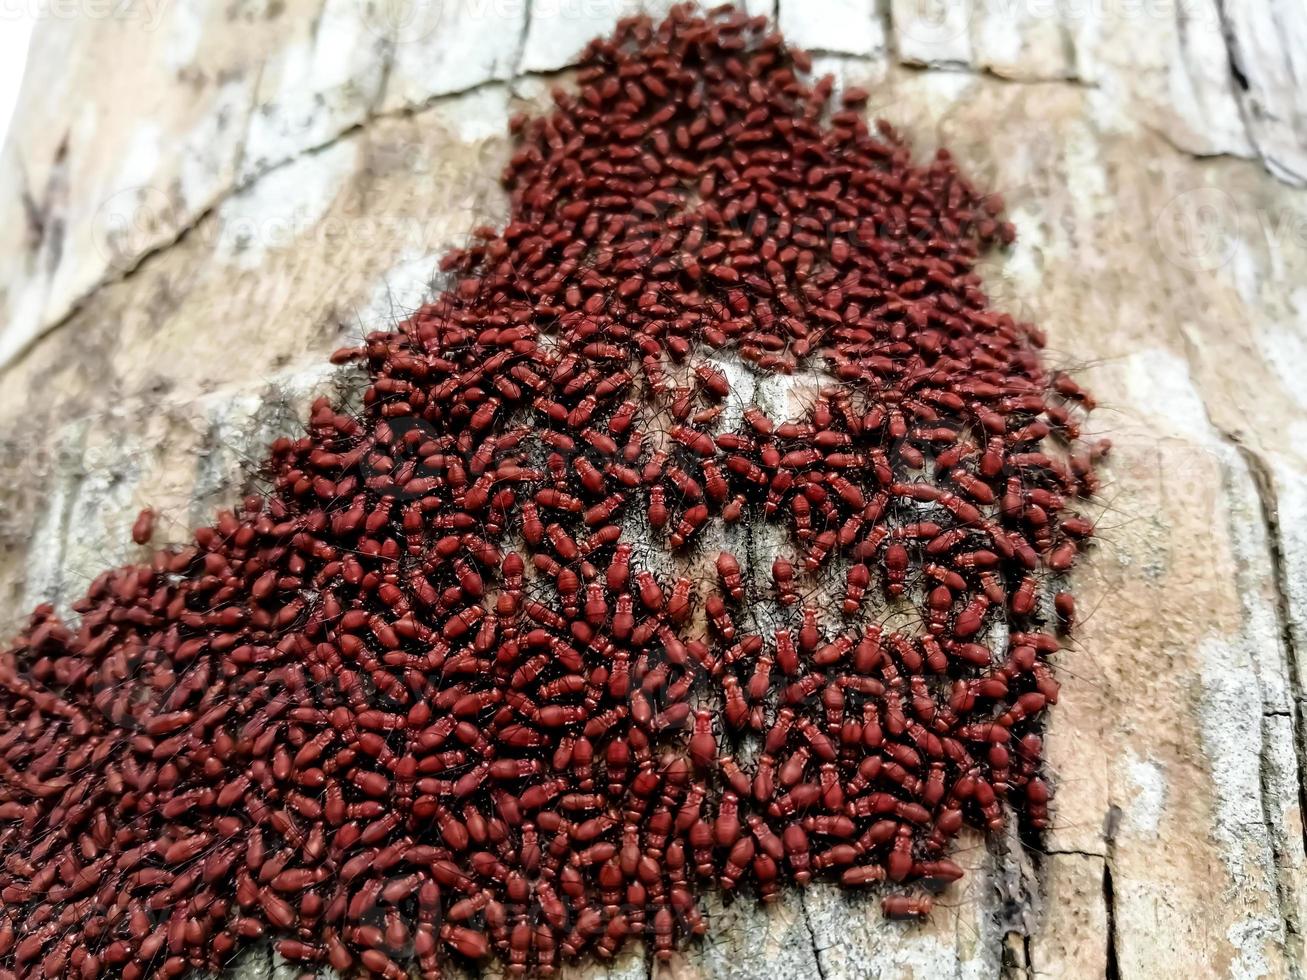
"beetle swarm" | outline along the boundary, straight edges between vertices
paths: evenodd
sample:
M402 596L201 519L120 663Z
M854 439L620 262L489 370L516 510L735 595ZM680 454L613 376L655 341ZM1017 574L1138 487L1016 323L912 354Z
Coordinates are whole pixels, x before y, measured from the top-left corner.
M317 401L304 437L277 439L267 465L271 488L143 565L104 572L78 603L75 629L44 607L0 660L0 976L147 977L221 967L243 943L267 934L286 959L355 975L439 977L442 957L503 958L512 974L553 972L560 960L645 939L660 958L703 927L696 894L711 883L773 899L783 883L821 878L919 887L883 900L889 917L929 915L930 891L962 875L947 849L964 824L1000 829L1005 800L1034 831L1049 820L1038 725L1059 690L1049 662L1075 611L1068 592L1052 603L1041 583L1070 569L1093 529L1066 504L1094 492L1098 453L1078 437L1089 395L1042 365L1036 328L989 309L974 266L984 247L1013 239L998 200L975 192L944 151L921 167L889 126L868 130L858 89L831 106L831 80L803 81L809 62L758 19L677 9L660 26L638 17L589 47L576 94L555 90L552 115L512 121L518 146L505 174L512 219L445 259L456 285L397 328L333 358L365 361L370 381L360 414ZM754 406L733 417L728 362L749 373L826 372L804 415L781 421ZM777 526L794 548L762 583L750 562L701 543L710 526ZM648 545L705 556L717 580L659 579L638 557ZM834 574L838 608L821 612L801 593ZM911 609L917 626L887 626L885 608ZM154 515L143 512L133 535L148 540ZM756 627L764 605L779 629Z

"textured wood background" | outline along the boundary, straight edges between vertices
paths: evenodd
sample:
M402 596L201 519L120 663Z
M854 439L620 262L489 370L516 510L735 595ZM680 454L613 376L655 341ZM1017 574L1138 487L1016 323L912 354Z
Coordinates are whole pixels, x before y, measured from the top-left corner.
M816 887L771 906L710 901L711 934L672 963L676 977L1304 977L1307 879L1302 812L1307 666L1307 138L1307 7L1298 0L788 0L753 2L842 82L871 89L871 112L901 125L923 154L945 143L981 184L1005 193L1021 238L987 273L996 304L1047 327L1053 360L1080 373L1102 400L1093 426L1113 439L1097 548L1077 576L1085 623L1062 665L1063 701L1051 712L1050 753L1057 776L1056 826L1038 852L1011 841L965 840L961 859L972 871L925 927L882 923L876 900ZM393 322L430 292L436 258L480 222L500 220L508 113L542 101L588 39L640 4L604 0L84 0L38 24L24 90L0 171L0 631L9 636L37 601L71 602L99 569L139 557L126 531L141 505L162 511L160 538L178 540L238 491L269 438L294 429L309 396L337 383L324 355L351 336ZM587 977L644 977L652 968L631 948L617 964L575 970ZM265 949L242 961L247 976L267 976L275 966Z

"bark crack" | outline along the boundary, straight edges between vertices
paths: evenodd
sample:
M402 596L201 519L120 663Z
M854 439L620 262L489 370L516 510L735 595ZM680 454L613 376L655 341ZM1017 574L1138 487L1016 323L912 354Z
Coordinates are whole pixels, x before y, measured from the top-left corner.
M1005 75L992 66L986 65L975 65L969 62L953 61L928 62L923 63L899 61L906 68L923 71L937 71L967 74L996 81L1005 85L1024 86L1068 85L1085 90L1095 90L1100 88L1099 82L1082 78L1077 75L1023 76Z
M57 570L52 586L53 594L48 598L61 617L69 622L80 621L80 615L74 620L75 613L71 608L71 600L68 595L67 580L68 540L78 499L86 485L86 474L82 462L85 452L84 431L78 435L77 448L79 458L73 466L73 475L58 518L58 531L54 546L58 551L58 561L52 566Z
M437 105L502 84L512 90L514 82L527 78L555 79L575 66L549 71L520 71L532 20L532 5L527 2L514 72L507 78L490 78L416 103L389 110L369 109L363 118L315 144L297 150L286 158L262 167L237 180L192 214L180 228L148 248L130 262L104 276L69 304L68 308L43 327L10 357L8 364L18 360L42 338L62 328L82 311L99 291L129 279L155 256L184 241L190 231L207 219L226 201L241 194L268 175L306 157L316 155L361 132L379 120L415 117ZM886 56L895 63L914 71L951 71L1005 84L1024 86L1070 85L1087 90L1099 89L1098 82L1073 75L1025 78L1003 75L989 67L960 62L915 64L903 61L897 49L890 14L880 2L876 12L881 16L886 32ZM1200 159L1210 156L1236 156L1228 153L1202 154L1176 144L1167 134L1154 130L1176 151ZM832 58L864 62L875 59L815 48L810 53ZM381 93L387 88L391 64L389 57L383 71ZM1228 49L1233 52L1230 28L1221 9ZM1275 169L1252 141L1263 165L1275 173ZM237 153L237 174L246 151L243 142ZM252 111L257 111L258 81L256 77ZM778 18L778 4L773 5L773 19Z
M229 201L246 192L266 177L306 158L317 156L362 133L378 121L415 118L450 101L497 86L507 87L519 78L532 77L548 79L559 76L570 69L556 71L530 72L507 79L490 79L433 97L423 102L394 109L370 112L361 119L319 142L303 148L282 159L259 168L216 194L170 235L150 246L130 262L102 278L69 304L68 309L52 322L44 326L2 365L2 369L22 358L38 341L65 326L90 303L101 290L127 281L158 256L185 241L191 233ZM245 151L243 141L236 157L237 173ZM257 89L253 111L257 111Z
M1234 435L1217 428L1223 438L1233 445L1252 474L1260 516L1264 524L1275 599L1275 611L1290 689L1291 711L1278 713L1289 715L1296 774L1299 812L1307 817L1307 785L1302 778L1307 766L1304 756L1303 693L1300 682L1298 653L1291 625L1288 596L1288 584L1278 512L1278 501L1271 472L1262 457ZM1261 802L1276 870L1275 879L1281 918L1284 924L1290 976L1301 979L1304 970L1293 954L1292 937L1301 937L1304 924L1297 921L1293 881L1281 872L1287 860L1280 845L1280 832L1284 829L1272 810L1272 797L1278 794L1268 782L1270 776L1268 727L1264 722L1261 726L1260 754ZM1307 850L1307 822L1303 831L1303 847Z
M265 67L261 61L256 68L250 95L250 102L246 116L244 137L240 142L233 159L233 174L238 176L243 170L248 149L250 126L259 107L259 92L261 88ZM103 281L91 289L86 296L79 299L79 303L90 297L102 286L109 284ZM228 192L221 192L215 200L205 210L211 210L226 197ZM120 278L125 280L135 271L136 265L124 271ZM188 227L199 224L202 216L198 214L195 219L188 223ZM170 243L163 245L162 250L171 247Z
M514 61L513 77L510 82L526 75L522 68L533 18L533 0L525 0L522 28L517 51Z
M1119 939L1116 923L1116 914L1112 868L1115 857L1115 839L1121 816L1121 810L1116 804L1110 804L1105 817L1103 835L1105 843L1105 854L1100 857L1103 863L1102 874L1102 895L1105 913L1105 943L1104 980L1121 980L1119 960Z
M1250 471L1257 494L1258 509L1264 525L1275 600L1275 611L1290 689L1292 712L1264 712L1263 715L1288 714L1293 718L1294 743L1299 777L1300 809L1307 815L1307 786L1301 778L1307 767L1302 751L1304 728L1303 706L1307 696L1300 682L1300 659L1292 629L1288 595L1289 588L1278 513L1278 500L1271 471L1261 455L1246 445L1236 434L1224 431L1218 427L1217 431L1239 454ZM1307 848L1307 831L1303 843Z
M1110 855L1108 860L1104 860L1103 868L1102 891L1106 916L1106 941L1105 980L1120 980L1121 975L1118 957L1118 938L1116 928L1116 916Z
M1299 185L1307 181L1307 175L1298 173L1278 160L1268 155L1262 144L1254 125L1249 103L1251 88L1248 77L1242 66L1239 39L1226 10L1226 0L1213 0L1220 24L1233 83L1232 94L1239 109L1240 115L1249 144L1266 170L1287 183Z
M1289 597L1289 584L1274 476L1262 455L1246 443L1237 431L1227 429L1218 424L1205 400L1201 402L1209 425L1219 439L1237 453L1251 476L1259 516L1263 526L1274 597L1273 606L1289 693L1290 712L1263 712L1259 750L1259 785L1264 822L1268 828L1268 842L1275 866L1276 897L1285 931L1284 938L1291 976L1298 980L1304 976L1303 968L1294 958L1291 944L1296 938L1299 945L1305 924L1297 921L1297 903L1292 880L1284 874L1285 860L1276 830L1284 829L1270 809L1270 797L1276 794L1268 783L1271 766L1265 717L1283 713L1291 714L1290 737L1292 744L1299 813L1303 816L1302 847L1307 850L1307 757L1307 691L1303 690L1300 657L1293 628ZM1196 344L1188 330L1181 330L1187 360L1193 364Z
M820 980L826 980L826 973L821 954L822 950L818 945L816 933L812 923L807 904L805 890L800 892L800 906L802 910L804 924L809 936L814 956L814 960Z
M1304 692L1300 681L1299 656L1291 624L1288 575L1285 566L1277 496L1272 472L1260 454L1243 440L1239 433L1219 425L1207 404L1203 401L1204 412L1213 434L1238 455L1250 474L1259 518L1263 526L1274 594L1273 607L1289 692L1290 712L1267 712L1263 706L1258 750L1259 800L1274 868L1275 898L1284 931L1283 942L1291 978L1302 980L1304 970L1295 957L1295 947L1300 946L1303 924L1297 921L1297 898L1292 880L1284 872L1288 859L1281 844L1284 827L1272 810L1272 801L1283 793L1271 783L1273 765L1270 754L1270 740L1265 718L1277 714L1291 713L1290 738L1292 744L1299 812L1307 817L1307 786L1303 777L1307 770L1307 760L1304 756ZM1187 358L1193 363L1196 344L1188 332L1181 330ZM1307 851L1307 823L1303 823L1302 844Z
M1095 860L1105 860L1107 855L1102 853L1077 849L1047 849L1043 853L1047 855L1070 856L1078 856Z
M382 54L382 62L376 85L375 94L365 113L365 119L374 117L382 112L381 107L385 104L395 66L395 47L393 43L386 43L381 46Z
M885 56L894 62L902 64L893 23L892 0L876 0L875 8L877 16L881 19L883 33L885 40Z
M1226 159L1246 160L1252 158L1229 150L1198 150L1184 145L1163 127L1142 118L1138 124L1145 131L1159 138L1174 151L1199 161ZM1261 161L1260 155L1255 145L1250 142L1253 154Z

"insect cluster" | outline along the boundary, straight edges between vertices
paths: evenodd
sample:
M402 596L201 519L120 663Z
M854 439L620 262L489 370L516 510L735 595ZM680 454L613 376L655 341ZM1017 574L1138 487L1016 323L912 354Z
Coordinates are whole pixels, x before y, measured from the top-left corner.
M446 259L457 284L403 324L335 357L366 362L370 385L357 413L317 401L304 437L276 441L267 467L270 488L145 564L103 573L78 604L74 628L43 607L0 660L0 976L144 977L220 967L244 943L266 934L286 959L347 974L439 976L442 957L502 957L512 974L553 972L560 960L645 939L659 957L704 928L695 895L709 885L774 898L782 884L827 876L854 887L888 880L887 916L927 915L930 889L962 875L947 851L964 823L998 829L1007 803L1036 831L1049 820L1038 723L1059 690L1049 662L1074 611L1068 595L1050 603L1044 581L1070 568L1093 528L1066 505L1095 489L1093 449L1078 438L1086 393L1042 366L1036 329L988 309L974 265L983 247L1013 237L998 201L976 193L944 152L922 167L888 126L869 132L852 89L832 108L830 80L806 84L807 60L755 18L677 10L661 25L633 18L590 47L577 94L556 90L552 115L512 123L519 145L505 175L512 220ZM756 374L824 373L801 417L781 420L740 402L722 362ZM704 541L728 526L776 529L789 543L770 570ZM716 576L667 577L645 559L650 546L715 563ZM833 609L802 595L834 581Z

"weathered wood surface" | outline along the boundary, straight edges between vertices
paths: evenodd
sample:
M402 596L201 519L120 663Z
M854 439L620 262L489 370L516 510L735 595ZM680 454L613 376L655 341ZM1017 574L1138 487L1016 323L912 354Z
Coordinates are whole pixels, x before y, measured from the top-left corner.
M873 91L871 111L901 125L925 154L944 142L979 182L1005 193L1021 238L988 272L995 303L1047 327L1053 359L1081 373L1102 400L1093 425L1114 440L1097 549L1077 577L1085 623L1062 665L1063 701L1051 712L1050 751L1057 776L1056 826L1040 851L972 838L961 856L972 872L926 927L882 923L875 901L818 887L769 907L711 902L711 935L673 961L676 977L1304 977L1307 881L1302 812L1307 638L1307 178L1307 6L1288 0L789 0L750 2L818 55L818 68ZM142 504L161 510L160 537L177 540L237 491L270 436L292 430L309 396L334 384L324 354L358 332L393 322L431 289L436 257L505 207L495 179L506 157L508 113L538 101L588 38L637 4L600 0L174 0L40 23L0 179L0 631L12 635L24 611L43 599L67 605L99 569L137 556L126 529ZM574 976L640 977L651 969L637 949L614 965L576 968ZM258 951L244 969L264 975L268 954Z

